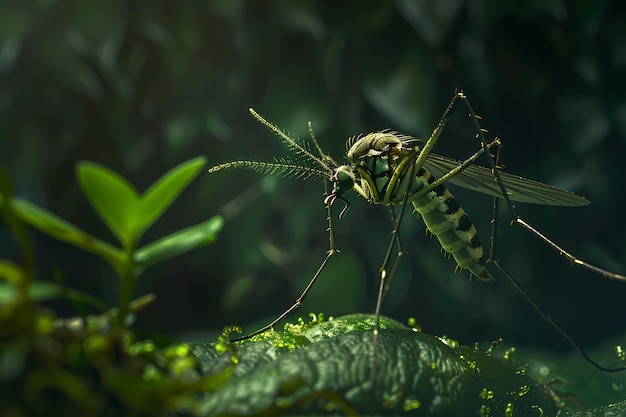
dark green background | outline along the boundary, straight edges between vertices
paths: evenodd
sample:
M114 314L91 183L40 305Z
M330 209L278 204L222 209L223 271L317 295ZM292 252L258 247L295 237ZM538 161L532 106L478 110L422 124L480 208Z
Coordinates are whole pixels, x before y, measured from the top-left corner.
M45 207L91 232L114 240L90 208L74 180L75 162L91 160L119 171L142 190L174 165L197 155L206 155L211 165L234 159L270 160L289 151L247 113L250 106L280 126L306 139L309 119L324 149L341 162L347 137L386 128L421 137L429 135L457 87L465 91L487 129L504 140L502 159L509 171L571 190L590 198L592 205L581 209L518 205L519 212L531 223L582 258L622 273L626 272L623 169L626 156L626 100L623 87L626 64L626 15L623 2L507 1L222 1L152 2L111 1L3 2L0 12L0 162L14 178L16 194ZM218 242L147 271L141 279L136 295L156 291L158 302L140 317L141 326L176 335L193 330L216 329L238 322L250 331L286 308L298 294L328 250L321 181L282 179L234 171L202 175L149 233L145 242L222 212L227 221ZM437 241L425 236L423 225L407 218L402 239L411 255L405 258L384 306L384 313L403 321L413 315L427 332L453 336L467 343L503 337L510 342L564 351L569 349L502 277L492 284L469 283L467 272L454 273L454 261L441 256ZM572 267L527 232L509 227L503 216L500 258L530 293L581 344L589 347L609 336L624 333L626 283L612 282ZM320 310L329 315L373 311L378 268L389 240L389 216L386 208L369 206L352 193L350 212L334 225L341 255L335 258L299 314ZM69 284L115 303L118 282L105 262L33 232L40 264L39 278L51 280L52 268L59 266ZM437 153L463 159L477 149L466 120L458 116L443 136ZM452 189L479 229L484 244L489 242L490 198ZM19 257L5 230L0 228L2 256ZM73 315L73 306L60 303L59 311Z

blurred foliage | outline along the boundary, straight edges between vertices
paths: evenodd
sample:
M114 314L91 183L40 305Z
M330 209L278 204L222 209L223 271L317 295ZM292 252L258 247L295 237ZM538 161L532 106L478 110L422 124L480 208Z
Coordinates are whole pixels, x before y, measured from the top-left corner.
M519 212L532 224L581 258L624 274L626 251L622 162L626 155L626 99L620 89L626 64L626 7L622 1L568 2L563 0L503 1L472 0L369 2L212 0L179 2L73 1L6 2L0 5L0 163L14 179L14 194L75 221L79 228L115 239L89 209L73 179L75 162L86 159L111 168L144 190L168 168L199 154L206 155L211 165L230 160L284 156L288 151L247 113L250 106L280 126L304 138L309 119L323 148L340 161L347 137L386 128L422 137L430 133L456 88L463 88L491 135L502 137L506 170L586 195L593 205L574 209L518 205ZM160 308L147 310L137 324L172 334L245 322L248 331L264 324L293 302L325 255L327 238L321 183L256 176L245 171L203 176L143 238L151 240L200 221L219 210L227 220L219 245L180 257L179 261L146 271L136 293L157 292ZM436 242L424 236L423 225L406 217L403 240L408 250L382 309L392 317L416 316L427 332L450 334L464 342L502 337L515 344L551 348L562 355L570 349L529 307L523 298L501 278L489 285L470 283L466 274L454 274L454 262L441 256ZM574 268L523 230L507 227L503 220L498 249L501 260L543 308L584 347L615 334L624 343L623 300L626 287ZM390 227L388 211L351 198L351 210L335 226L340 255L334 258L306 301L306 309L338 314L373 310L378 269L388 243ZM118 294L112 270L97 257L77 257L70 247L34 234L39 277L50 277L58 267L71 286L116 305ZM477 147L461 117L451 121L436 152L462 159ZM491 199L452 189L477 226L484 244L488 243ZM19 251L1 228L0 253L18 260ZM617 385L625 377L613 375Z
M0 290L0 335L2 342L0 349L0 406L5 416L75 416L161 416L165 412L198 412L198 394L209 392L226 381L230 372L227 367L220 373L204 374L199 371L197 359L188 345L180 343L157 344L151 340L141 339L130 329L116 327L119 310L112 310L103 314L63 319L37 303L38 296L26 297L20 294L9 294L3 286ZM130 303L127 307L132 312L138 311L154 300L154 295L149 295Z
M205 165L205 158L199 157L179 165L165 174L142 195L122 177L100 165L83 162L77 165L77 177L92 206L119 240L121 247L110 245L50 212L25 200L12 197L11 181L4 171L0 169L0 212L22 254L23 267L7 258L0 258L0 408L6 416L58 415L105 416L112 415L161 415L167 411L198 411L197 393L205 393L225 379L229 371L205 375L198 372L196 360L186 344L155 344L151 339L140 339L128 326L133 323L134 313L154 300L154 293L131 301L138 278L146 267L214 241L223 221L220 216L173 233L139 248L137 244L141 236L163 213ZM58 283L37 279L37 268L26 224L56 239L97 255L108 262L120 279L119 306L108 311L98 296L81 292L66 286L61 271L52 271ZM66 319L43 304L50 300L68 300L82 316ZM104 312L98 316L87 313L94 310Z
M24 280L7 279L24 293L28 292L34 278L32 248L24 230L23 222L54 238L95 254L108 262L120 279L119 314L119 328L125 321L128 304L132 298L137 279L145 269L153 264L215 241L217 232L221 229L224 220L219 216L215 216L207 221L170 234L139 248L138 243L142 236L182 192L205 165L205 157L199 157L179 165L161 177L144 194L139 195L134 187L118 174L94 163L82 162L77 165L77 179L95 211L118 239L121 247L112 246L52 213L25 200L11 197L12 191L11 181L4 172L0 170L0 208L8 226L21 246L26 262Z

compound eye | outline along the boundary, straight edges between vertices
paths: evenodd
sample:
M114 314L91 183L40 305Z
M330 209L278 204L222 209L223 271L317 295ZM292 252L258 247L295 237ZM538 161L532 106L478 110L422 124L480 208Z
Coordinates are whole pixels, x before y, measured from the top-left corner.
M354 186L355 179L354 175L348 166L340 166L335 172L331 178L331 180L334 184L333 192L339 191L342 192L350 191Z

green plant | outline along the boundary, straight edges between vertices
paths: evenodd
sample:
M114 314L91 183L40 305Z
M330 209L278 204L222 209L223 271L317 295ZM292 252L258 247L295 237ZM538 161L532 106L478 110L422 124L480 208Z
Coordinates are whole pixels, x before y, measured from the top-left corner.
M139 338L129 326L134 316L129 314L138 311L154 300L154 295L150 294L131 301L136 280L145 268L155 263L214 241L223 221L219 215L138 248L142 235L163 213L205 165L205 157L199 157L181 164L164 175L141 196L130 183L117 174L97 164L86 162L78 163L77 175L80 186L95 210L120 242L120 247L115 247L92 235L50 212L25 200L12 197L9 177L0 171L0 209L7 225L23 252L23 266L7 259L0 259L0 407L6 415L82 415L86 416L159 415L166 411L195 411L198 392L208 392L227 378L231 370L209 375L198 373L196 358L185 344L173 343L160 344ZM109 263L120 277L121 285L118 307L107 311L103 302L96 297L54 283L35 279L34 259L26 230L27 224L57 239L98 255ZM82 313L81 317L61 318L40 302L57 298L70 298ZM89 316L82 308L87 303L104 313Z
M221 216L215 216L206 221L176 232L138 248L139 241L144 233L164 212L201 170L206 162L205 157L197 157L179 165L165 174L142 194L120 175L100 165L90 162L80 162L77 166L76 175L82 190L94 209L119 241L122 246L116 247L86 232L54 214L23 199L12 197L8 178L3 179L0 191L0 204L9 225L23 247L27 244L18 221L22 221L48 235L99 256L109 263L121 279L117 320L118 327L122 327L128 312L128 305L132 298L136 280L145 268L153 264L214 241L223 223ZM32 267L26 266L27 273L19 286L25 290L30 286L32 279ZM5 264L5 274L15 274L14 270Z

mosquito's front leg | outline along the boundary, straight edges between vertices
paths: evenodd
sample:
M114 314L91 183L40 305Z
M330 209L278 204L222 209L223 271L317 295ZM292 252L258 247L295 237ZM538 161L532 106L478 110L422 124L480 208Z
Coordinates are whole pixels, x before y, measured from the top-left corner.
M234 342L248 339L271 329L282 320L302 305L304 300L327 264L332 256L340 251L336 249L334 237L334 230L332 220L332 214L331 210L332 202L326 203L329 238L329 249L325 258L305 288L292 305L271 322L265 326L251 333L236 339L231 340ZM324 180L325 195L328 195L327 181Z

